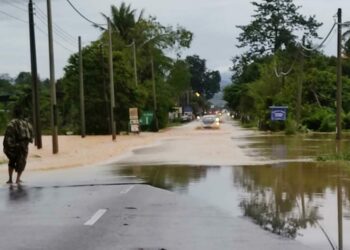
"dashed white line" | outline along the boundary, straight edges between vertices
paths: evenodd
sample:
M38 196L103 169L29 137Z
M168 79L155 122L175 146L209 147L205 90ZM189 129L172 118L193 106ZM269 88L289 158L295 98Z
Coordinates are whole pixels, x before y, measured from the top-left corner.
M129 187L124 190L123 190L119 193L124 194L125 194L132 190L134 187L134 185L133 185Z
M107 209L99 209L89 220L84 223L85 226L93 226L107 211Z

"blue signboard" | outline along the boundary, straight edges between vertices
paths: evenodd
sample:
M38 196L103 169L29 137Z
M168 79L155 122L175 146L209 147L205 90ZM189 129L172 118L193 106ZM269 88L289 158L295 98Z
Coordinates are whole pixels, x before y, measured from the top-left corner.
M287 111L288 107L286 106L270 106L271 114L271 120L274 121L282 121L286 120L287 116Z

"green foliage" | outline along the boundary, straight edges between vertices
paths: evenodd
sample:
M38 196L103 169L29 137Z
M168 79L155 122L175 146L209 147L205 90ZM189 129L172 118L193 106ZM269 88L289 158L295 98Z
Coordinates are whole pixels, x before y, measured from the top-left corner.
M285 133L288 135L292 135L297 133L298 131L298 123L294 120L290 118L289 117L286 121L285 126Z
M183 60L176 60L171 70L167 81L168 83L172 88L175 94L176 93L181 93L189 89L190 89L190 85L191 75L189 69L189 65Z
M338 153L330 155L324 155L316 157L317 161L350 161L350 153L344 152L346 153L342 152L344 153Z
M220 72L218 71L210 71L205 73L204 79L205 85L204 83L205 89L205 97L208 99L212 99L215 94L216 93L220 91L220 85L221 79Z
M279 0L265 0L258 2L252 2L256 9L256 14L252 17L254 18L249 25L236 26L242 30L238 38L239 43L239 47L245 47L249 46L249 58L256 56L261 56L275 52L284 44L288 47L295 44L297 37L297 32L301 31L303 36L307 39L309 38L318 37L317 30L321 24L316 21L314 16L306 17L298 13L300 7L295 5L292 0L287 0L283 1Z
M325 108L316 108L311 110L308 116L303 120L303 124L305 124L308 128L316 131L327 132L335 131L335 114L332 110Z
M199 93L203 95L207 100L213 98L214 94L220 91L220 87L221 77L219 71L211 71L207 70L206 65L206 60L202 59L197 55L187 56L185 61L188 63L191 75L191 82L192 90Z
M154 71L157 106L157 115L160 128L165 127L168 121L168 113L184 90L188 88L190 76L187 63L180 59L175 62L164 54L164 50L174 49L178 52L184 48L189 47L192 37L192 33L181 27L162 26L154 17L143 18L143 10L137 18L136 11L123 2L119 7L111 6L111 19L117 32L113 32L113 68L115 105L114 116L116 120L117 132L129 130L129 108L138 107L140 115L143 111L154 111L154 105L152 70ZM108 36L107 32L103 31L101 38L83 49L84 86L86 129L87 134L104 134L110 132L110 99L111 93L108 69L108 51L107 42ZM65 69L65 74L60 84L63 94L63 100L59 107L62 118L60 126L63 131L72 130L76 133L80 133L80 109L79 88L78 55L74 54L70 57L69 62ZM135 86L133 52L131 42L135 42L137 62L138 86ZM151 57L154 63L154 69L151 68Z

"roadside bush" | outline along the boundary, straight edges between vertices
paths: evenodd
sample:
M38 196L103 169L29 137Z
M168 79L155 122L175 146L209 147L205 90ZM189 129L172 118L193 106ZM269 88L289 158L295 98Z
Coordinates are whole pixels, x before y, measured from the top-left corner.
M285 121L269 121L269 126L270 130L274 132L283 131L285 128Z
M350 129L350 112L348 113L343 115L343 124L342 124L344 129Z
M323 119L320 126L319 131L324 132L330 132L335 131L336 125L336 119L334 115L335 114L328 114L327 116L323 117Z
M313 131L318 131L327 132L334 131L335 127L335 114L330 109L324 108L319 108L315 110L313 110L307 117L306 115L307 118L303 120L303 125L306 125L308 129L315 130Z
M289 135L295 134L298 130L298 125L296 121L290 118L288 118L285 124L285 132L288 136Z

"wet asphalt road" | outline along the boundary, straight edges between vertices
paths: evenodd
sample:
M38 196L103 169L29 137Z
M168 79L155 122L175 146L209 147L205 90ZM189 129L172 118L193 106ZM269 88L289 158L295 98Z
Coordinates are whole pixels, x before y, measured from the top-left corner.
M133 176L114 176L110 174L115 165L98 166L43 172L27 172L25 178L28 184L22 186L12 185L0 185L0 249L4 250L71 249L78 250L107 249L198 249L202 250L223 249L279 249L311 249L295 241L284 239L262 230L247 219L240 217L235 217L205 202L186 196L153 187Z
M33 174L30 178L30 185L16 186L1 186L0 191L0 212L1 216L0 243L0 249L4 250L71 249L208 249L309 249L294 241L283 239L262 230L247 220L237 217L235 218L205 203L186 196L180 195L143 184L138 180L131 177L125 179L121 178L109 178L108 182L103 182L103 173L107 173L108 165L97 171L93 168L85 169L78 182L74 184L69 179L60 179L63 174L73 177L77 170L54 171L44 174ZM52 178L57 177L55 185L48 185L42 178ZM88 182L90 175L96 176L95 180Z

